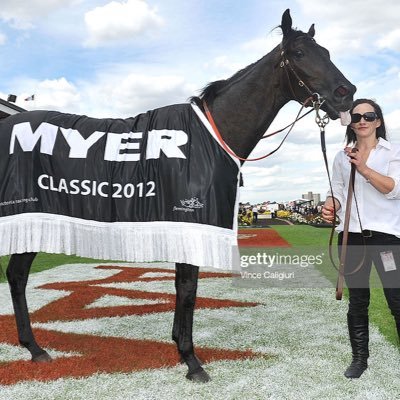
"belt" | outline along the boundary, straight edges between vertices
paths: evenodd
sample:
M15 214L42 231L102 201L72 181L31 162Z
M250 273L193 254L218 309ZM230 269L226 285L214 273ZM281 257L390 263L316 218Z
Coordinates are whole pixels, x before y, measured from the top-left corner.
M369 238L377 236L390 235L390 234L385 233L377 231L376 231L365 229L366 230L362 230L362 236L365 238Z

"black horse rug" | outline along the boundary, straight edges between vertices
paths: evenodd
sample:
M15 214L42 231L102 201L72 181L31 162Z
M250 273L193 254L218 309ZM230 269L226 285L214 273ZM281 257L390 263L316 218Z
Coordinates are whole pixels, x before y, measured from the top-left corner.
M237 244L237 216L238 186L240 165L221 147L208 122L194 104L179 104L156 109L128 119L98 119L52 111L29 111L12 116L0 121L0 255L29 252L40 252L74 254L95 258L142 262L151 261L183 262L201 266L228 268L232 265L232 246Z

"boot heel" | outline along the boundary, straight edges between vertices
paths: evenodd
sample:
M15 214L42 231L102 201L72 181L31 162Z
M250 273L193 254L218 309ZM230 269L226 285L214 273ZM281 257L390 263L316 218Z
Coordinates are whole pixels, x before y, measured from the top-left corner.
M349 367L347 369L344 373L344 377L351 379L355 379L359 378L368 367L366 360L353 360Z

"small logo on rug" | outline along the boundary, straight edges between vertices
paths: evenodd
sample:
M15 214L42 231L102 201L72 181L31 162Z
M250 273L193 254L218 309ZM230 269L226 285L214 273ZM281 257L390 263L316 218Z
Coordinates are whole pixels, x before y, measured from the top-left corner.
M196 197L192 197L191 199L181 200L180 201L182 205L182 206L190 208L203 208L204 204L199 202L198 198Z
M173 211L175 211L194 212L196 208L197 209L203 208L204 204L199 201L197 197L193 197L190 199L180 200L182 207L178 207L174 206Z

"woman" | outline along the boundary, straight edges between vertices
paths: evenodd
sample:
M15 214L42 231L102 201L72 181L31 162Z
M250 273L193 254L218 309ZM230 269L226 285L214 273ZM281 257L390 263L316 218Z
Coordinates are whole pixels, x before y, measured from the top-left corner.
M400 335L400 160L400 146L387 141L385 125L381 108L374 101L367 99L357 99L351 110L351 124L347 127L346 134L347 147L336 155L333 166L332 184L333 188L333 197L328 197L322 209L322 217L327 222L334 223L334 206L341 223L337 226L339 250L343 239L343 227L347 195L348 191L351 165L356 168L353 199L351 209L349 228L347 254L345 265L345 278L349 291L349 307L347 316L349 335L353 357L350 365L345 372L346 378L359 378L367 367L369 335L368 324L368 309L370 297L369 280L372 263L374 263L383 286L386 299L396 323L397 331Z

